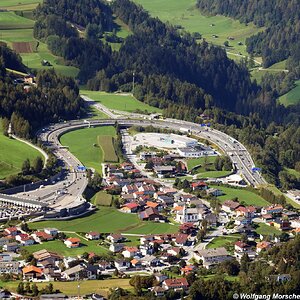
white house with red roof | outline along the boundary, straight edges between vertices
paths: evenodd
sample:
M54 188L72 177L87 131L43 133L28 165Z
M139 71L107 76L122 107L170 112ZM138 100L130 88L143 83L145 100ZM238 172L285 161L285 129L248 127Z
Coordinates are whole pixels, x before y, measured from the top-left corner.
M100 239L100 234L101 233L92 231L87 233L86 232L85 236L87 239L92 240L96 240Z
M35 241L32 237L27 234L19 234L15 237L16 241L17 241L21 243L22 245L27 246L32 245L36 242Z
M187 290L189 285L186 278L177 278L173 279L167 279L163 282L162 287L166 290L175 290L173 291Z
M71 237L67 239L64 242L65 245L69 248L78 248L80 245L81 240L80 239L75 237L76 238Z
M122 250L122 255L126 258L131 258L137 256L139 253L139 249L137 247L133 247L125 246L123 252Z

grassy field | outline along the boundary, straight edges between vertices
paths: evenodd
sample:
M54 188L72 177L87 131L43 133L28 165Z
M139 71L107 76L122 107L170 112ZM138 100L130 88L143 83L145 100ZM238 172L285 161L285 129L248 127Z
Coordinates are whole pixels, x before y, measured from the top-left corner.
M205 171L207 172L202 172L198 174L197 175L197 179L208 178L218 178L227 176L231 174L231 171Z
M14 12L8 11L4 12L0 12L0 29L7 29L5 30L14 29L24 29L33 28L34 23L35 22L31 20L17 15Z
M196 32L200 33L207 41L217 45L223 45L224 42L228 40L228 37L232 37L235 39L229 42L229 46L228 51L238 53L246 54L246 49L245 42L246 38L257 33L260 29L256 28L253 24L245 25L228 17L220 16L203 16L195 6L196 2L195 0L134 0L134 2L141 4L151 15L159 17L163 21L168 21L174 25L179 25L183 27L183 29L191 33ZM213 35L217 35L218 37L214 39ZM237 45L240 41L243 45Z
M3 135L2 128L0 124L0 180L6 177L9 175L18 173L21 169L21 167L25 159L29 158L31 161L38 156L43 156L37 150L21 142L7 137Z
M114 127L110 126L102 126L104 127L89 128L77 130L64 134L60 139L61 143L66 146L69 146L70 151L88 168L93 168L102 175L101 163L104 162L104 155L101 147L97 146L98 140L98 136L115 136L116 133Z
M232 188L220 186L210 185L211 187L215 187L221 190L225 193L224 195L217 197L223 202L237 197L239 201L239 202L243 202L247 205L265 206L270 204L260 196L250 191L241 188L241 189Z
M155 112L160 112L162 111L158 108L150 106L149 105L137 100L137 99L130 95L113 94L104 92L93 91L85 90L81 90L80 93L89 97L95 101L96 101L104 105L110 109L112 109L130 112L136 111L138 109L142 111Z
M80 292L82 295L94 293L98 293L102 294L106 297L110 288L119 287L125 289L130 289L132 288L129 283L129 279L110 279L106 280L89 280L80 282ZM78 290L78 281L72 282L52 282L54 289L59 289L63 293L70 296L77 296ZM9 282L0 282L0 286L3 288L6 288L11 291L16 292L17 287L20 281L11 281ZM50 283L47 282L45 283L37 283L38 288L41 289Z
M33 223L30 224L30 228L35 229L39 229L47 227L54 227L64 231L71 231L82 232L97 231L103 233L109 233L114 232L143 234L160 233L172 233L178 231L178 227L170 224L161 223L143 222L140 220L136 214L129 214L120 212L114 208L108 207L101 207L98 211L91 215L86 217L67 221L48 221Z
M263 223L259 223L258 226L258 228L256 230L257 233L263 235L281 235L281 231L279 230L278 230L272 226L267 225Z
M99 191L92 197L91 201L94 205L101 206L110 206L112 202L112 195L109 194L103 191Z
M101 148L103 152L104 156L104 162L118 162L119 160L117 155L116 154L113 142L113 137L111 136L103 136L101 135L97 137L98 144Z
M81 239L81 246L78 248L71 249L67 248L63 242L58 240L53 241L45 242L42 244L37 244L29 246L26 246L26 249L31 253L44 249L58 253L64 256L75 256L80 255L86 252L88 253L93 252L96 254L100 254L107 253L108 249L102 246L98 245L100 241L87 241L81 237L79 237ZM78 237L75 233L69 237Z
M1 0L0 4L0 8L3 9L18 11L27 10L31 10L35 8L38 4L39 3L43 1L41 0Z
M220 236L213 239L206 247L206 249L216 248L220 247L224 247L230 244L230 245L234 243L239 240L240 236L237 235L236 237L230 236Z
M300 80L297 80L295 83L295 87L287 93L283 95L279 98L279 102L284 105L286 106L296 104L300 102Z
M209 156L205 158L206 157L204 157L188 159L187 162L187 166L189 171L197 166L201 165L201 166L205 163L205 159L206 159L208 164L213 164L216 159L216 156Z

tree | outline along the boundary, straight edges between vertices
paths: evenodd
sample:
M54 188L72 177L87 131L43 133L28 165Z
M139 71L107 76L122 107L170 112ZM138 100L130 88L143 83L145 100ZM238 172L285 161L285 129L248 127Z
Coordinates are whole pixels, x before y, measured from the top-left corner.
M32 286L32 295L34 296L38 296L39 292L37 285L34 283Z
M21 295L24 295L24 286L23 282L20 282L18 285L17 289L16 290L17 293Z
M246 273L248 272L249 266L251 261L248 255L246 254L244 254L241 259L240 264L240 270Z
M22 166L21 170L22 169L23 176L24 175L28 175L30 172L30 162L28 158L23 162Z
M145 166L145 169L152 170L154 166L154 164L152 160L148 160Z
M37 174L41 172L43 168L43 162L42 158L38 156L39 157L37 157L34 159L32 167L35 173Z

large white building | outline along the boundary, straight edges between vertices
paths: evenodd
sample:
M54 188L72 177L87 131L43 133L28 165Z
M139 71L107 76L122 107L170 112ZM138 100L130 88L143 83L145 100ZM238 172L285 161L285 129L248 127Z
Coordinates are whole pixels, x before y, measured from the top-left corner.
M183 157L190 158L194 158L207 156L211 156L216 155L216 152L212 149L210 147L206 147L198 146L196 147L192 147L178 148L177 150L179 155Z

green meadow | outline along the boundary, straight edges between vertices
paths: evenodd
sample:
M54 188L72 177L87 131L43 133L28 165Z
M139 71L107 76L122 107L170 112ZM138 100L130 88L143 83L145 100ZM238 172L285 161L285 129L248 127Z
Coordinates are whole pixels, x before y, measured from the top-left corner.
M60 141L64 146L69 146L69 149L86 167L94 169L102 175L102 169L101 165L104 161L104 154L102 148L98 144L98 136L110 136L112 137L116 135L115 128L112 126L104 126L102 127L88 128L72 131L61 136Z
M142 111L146 111L150 113L157 112L161 112L161 109L154 107L151 106L138 100L130 94L116 94L96 91L82 90L81 89L80 93L104 105L110 109L113 109L122 111L133 112L137 110L138 109Z
M270 203L265 200L260 196L255 193L245 189L241 188L234 188L226 187L221 185L219 186L215 185L211 185L209 186L217 188L223 191L224 195L220 196L218 196L218 198L222 203L227 200L232 200L230 199L238 198L239 203L243 202L247 205L264 206L270 205Z
M228 51L236 53L247 54L245 43L246 38L251 36L262 30L256 27L252 24L245 25L240 23L240 22L224 16L205 16L195 7L196 1L194 0L134 0L134 2L140 4L153 16L158 17L163 21L168 21L173 25L182 26L184 30L192 33L196 32L200 33L205 40L214 44L223 46L224 42L228 40L229 44ZM228 37L234 38L234 40L229 40ZM214 34L218 37L213 37ZM242 46L237 44L242 43Z
M279 98L279 102L284 105L286 106L296 104L300 102L300 80L297 80L295 83L295 87L287 93L283 95Z
M34 24L34 21L31 20L17 15L13 12L9 11L4 11L6 12L0 12L0 29L6 29L4 30L15 29L24 29L33 28Z
M10 10L16 11L29 10L33 10L38 4L42 2L42 0L1 0L0 4L0 8Z
M30 228L35 229L41 229L47 227L54 227L63 231L82 232L97 231L103 233L123 233L146 234L155 234L173 233L178 231L178 226L167 223L158 223L142 221L138 218L137 214L131 214L119 212L117 209L110 207L105 207L103 206L96 212L89 216L67 221L47 221L32 223L30 223Z
M26 144L16 140L10 138L3 135L2 128L0 124L0 180L10 175L15 174L21 171L22 163L23 165L24 160L28 158L32 161L38 156L42 156L37 150L31 147Z

